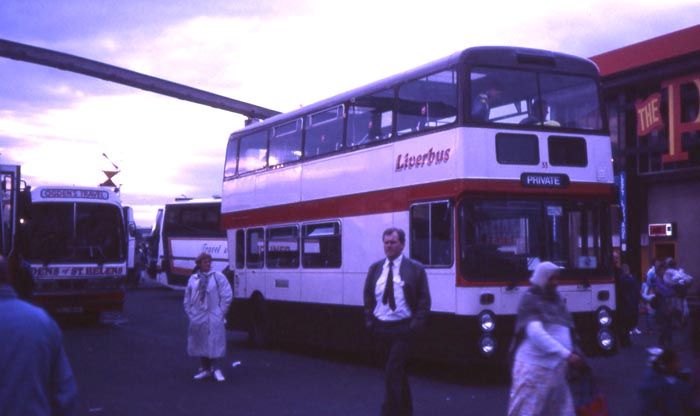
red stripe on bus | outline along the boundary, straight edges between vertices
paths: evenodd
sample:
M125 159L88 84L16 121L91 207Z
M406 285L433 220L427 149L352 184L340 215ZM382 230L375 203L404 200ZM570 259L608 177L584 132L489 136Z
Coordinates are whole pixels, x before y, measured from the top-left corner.
M460 180L455 180L390 189L369 192L267 207L235 212L222 213L221 223L224 230L237 228L347 217L404 211L408 210L410 204L420 201L443 198L454 198L466 192L476 195L532 195L536 193L539 197L556 196L564 194L561 189L540 188L535 191L521 186L520 181L502 180ZM613 186L609 184L585 183L571 183L565 192L565 196L602 196L610 198L613 194Z

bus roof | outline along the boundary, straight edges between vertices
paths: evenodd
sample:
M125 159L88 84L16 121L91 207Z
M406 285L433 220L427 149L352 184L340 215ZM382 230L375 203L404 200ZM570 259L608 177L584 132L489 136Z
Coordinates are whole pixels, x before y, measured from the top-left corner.
M221 203L221 198L217 197L212 198L188 198L176 199L174 202L166 203L165 206L192 204L196 205L199 204L210 204Z
M252 124L233 133L235 135L262 128L288 118L294 118L328 108L328 106L350 100L354 98L380 91L397 85L404 81L410 80L425 76L463 64L468 65L520 67L524 69L536 69L598 77L599 72L595 63L585 58L567 54L530 48L499 46L480 46L466 49L448 56L415 68L340 94L300 108L268 118L260 122Z
M120 195L111 188L105 187L60 186L39 186L31 190L32 200L33 203L49 202L75 202L98 203L104 203L117 205L121 205Z

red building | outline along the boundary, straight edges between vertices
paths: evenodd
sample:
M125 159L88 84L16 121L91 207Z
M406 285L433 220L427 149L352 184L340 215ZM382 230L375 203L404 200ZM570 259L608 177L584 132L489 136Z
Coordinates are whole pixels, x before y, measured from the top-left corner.
M686 272L694 276L700 273L700 25L698 25L592 57L601 72L611 132L616 173L620 185L621 227L619 241L615 242L622 254L623 261L629 263L637 274L645 274L652 258L673 257Z

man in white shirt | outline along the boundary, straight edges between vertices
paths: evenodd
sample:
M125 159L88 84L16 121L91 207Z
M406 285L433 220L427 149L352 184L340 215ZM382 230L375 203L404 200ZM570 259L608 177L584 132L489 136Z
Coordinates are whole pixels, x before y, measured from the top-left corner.
M364 288L364 300L365 326L371 331L386 353L385 396L381 414L385 416L400 415L412 415L412 399L405 368L410 353L411 341L415 333L424 327L430 309L431 299L425 269L421 264L404 256L402 252L405 246L405 232L397 228L386 229L382 236L386 258L372 264L369 269Z

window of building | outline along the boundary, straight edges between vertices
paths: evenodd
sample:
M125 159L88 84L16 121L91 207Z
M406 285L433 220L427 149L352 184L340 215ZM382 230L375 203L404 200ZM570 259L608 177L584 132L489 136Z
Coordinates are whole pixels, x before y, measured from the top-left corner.
M453 263L452 212L449 201L433 202L412 205L410 211L410 257L422 263L427 266L448 267Z
M339 268L341 265L341 230L339 222L325 222L321 223L304 224L302 227L302 240L303 244L302 255L302 265L306 268Z

